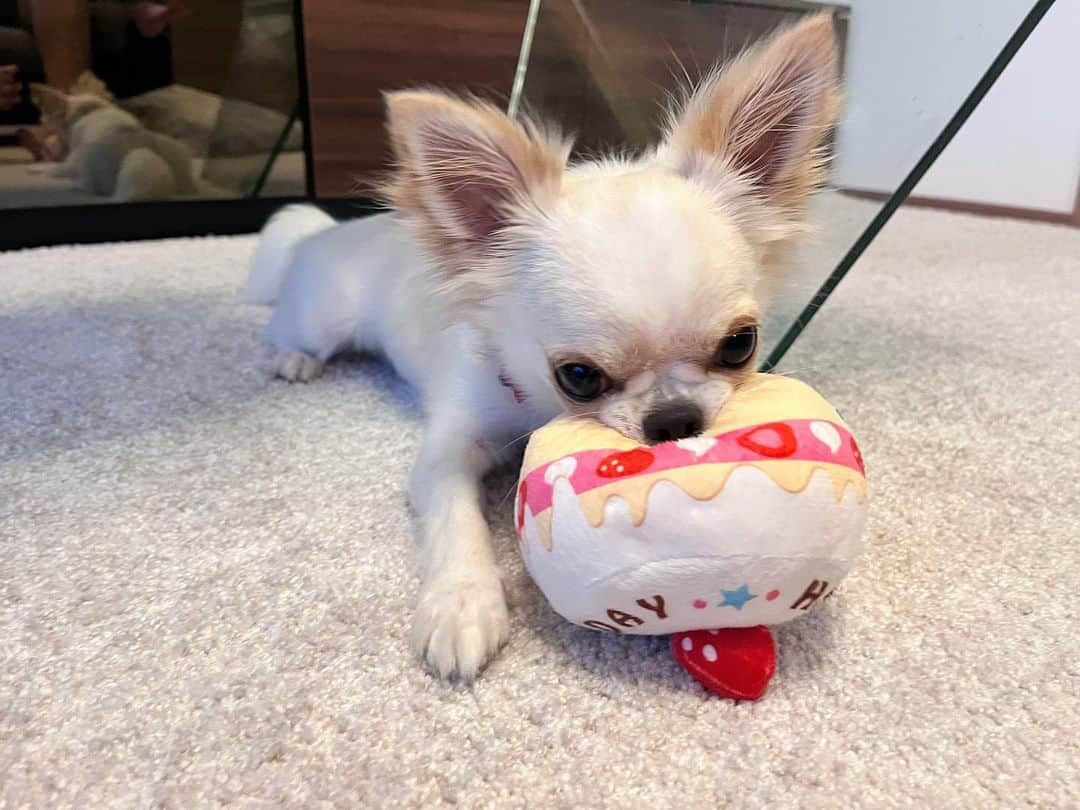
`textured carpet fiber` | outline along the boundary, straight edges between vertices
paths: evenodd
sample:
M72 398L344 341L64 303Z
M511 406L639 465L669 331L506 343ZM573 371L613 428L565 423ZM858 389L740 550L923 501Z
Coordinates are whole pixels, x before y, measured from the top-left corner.
M513 631L509 646L471 689L435 682L411 658L405 640L416 584L404 482L420 431L408 390L373 362L339 365L317 385L292 386L268 379L261 330L268 313L231 303L254 241L248 237L41 250L0 255L0 807L402 806L525 807L1078 807L1078 518L1080 230L903 210L789 357L785 368L816 385L839 406L860 437L874 490L866 556L835 597L816 613L779 629L780 667L768 696L757 704L736 704L707 695L673 663L664 640L615 638L569 626L548 610L516 559L503 480L491 486L501 559L510 573Z

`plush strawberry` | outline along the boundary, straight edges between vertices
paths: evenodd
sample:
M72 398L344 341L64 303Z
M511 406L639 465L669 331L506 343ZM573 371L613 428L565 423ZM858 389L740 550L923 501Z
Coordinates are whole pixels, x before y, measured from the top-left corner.
M751 430L739 436L737 440L738 444L760 455L770 458L786 458L794 454L797 448L797 441L795 433L790 425L780 422L775 422L756 426Z
M776 667L776 650L771 632L763 624L753 627L700 630L677 633L672 636L672 649L675 659L693 677L709 689L727 698L739 700L756 700L763 695Z
M649 468L655 460L654 454L644 448L637 448L630 450L611 454L601 460L597 469L597 476L604 478L616 478L633 476Z

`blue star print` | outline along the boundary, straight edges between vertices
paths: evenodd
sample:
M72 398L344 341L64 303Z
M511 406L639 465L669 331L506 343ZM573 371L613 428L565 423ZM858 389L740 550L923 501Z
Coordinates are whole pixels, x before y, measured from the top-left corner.
M719 605L720 607L731 606L739 610L749 601L757 597L757 594L751 594L747 585L744 584L735 590L722 590L723 601Z

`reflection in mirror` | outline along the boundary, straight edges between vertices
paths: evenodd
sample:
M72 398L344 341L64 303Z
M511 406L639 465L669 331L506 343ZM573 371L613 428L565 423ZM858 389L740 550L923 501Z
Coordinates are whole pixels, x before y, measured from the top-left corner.
M299 82L294 33L294 0L0 0L0 209L176 199L299 196L305 192L304 132L298 113Z
M812 12L830 11L839 46L846 103L832 141L832 170L823 192L814 199L810 212L811 236L800 245L791 275L776 292L764 324L763 358L912 170L1031 9L1033 0L955 0L946 4L933 0L846 0L841 4L778 0L534 0L511 107L551 118L578 136L579 154L624 146L639 151L656 141L670 99L712 66L729 58L774 28Z

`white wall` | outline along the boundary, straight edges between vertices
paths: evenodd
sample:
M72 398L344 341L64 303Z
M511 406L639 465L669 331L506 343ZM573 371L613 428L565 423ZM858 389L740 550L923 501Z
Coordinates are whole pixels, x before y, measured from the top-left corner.
M852 12L848 43L846 115L839 131L835 182L841 186L882 191L893 190L965 97L1032 4L1027 0L849 0ZM1065 212L1073 211L1080 171L1080 4L1080 0L1058 0L981 105L915 192L924 196Z

